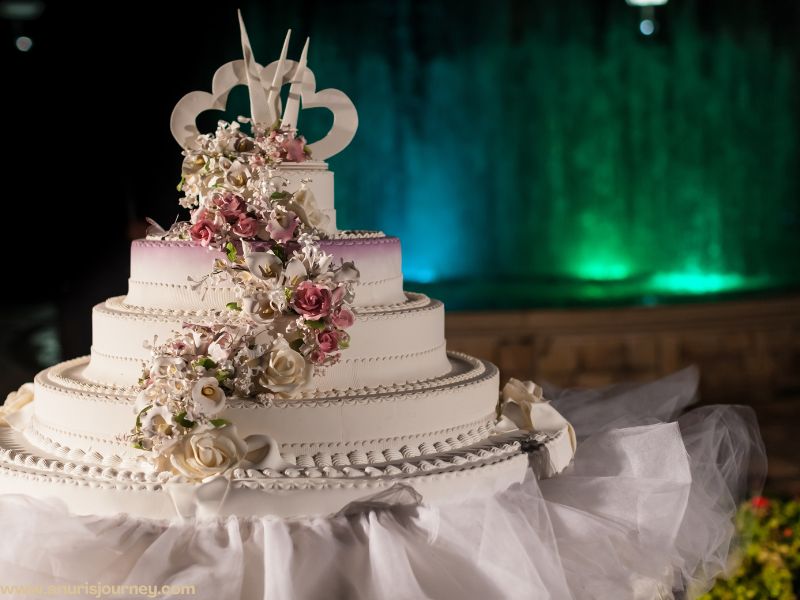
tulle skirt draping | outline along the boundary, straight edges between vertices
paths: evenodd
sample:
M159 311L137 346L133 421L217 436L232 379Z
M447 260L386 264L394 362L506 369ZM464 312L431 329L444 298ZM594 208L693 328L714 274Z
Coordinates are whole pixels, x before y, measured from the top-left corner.
M697 373L691 368L656 382L588 391L548 389L546 396L575 427L580 441L574 463L565 473L541 482L532 477L497 495L462 497L432 507L400 485L382 502L350 507L337 516L291 520L272 518L225 518L202 522L168 522L145 520L126 515L103 517L72 516L58 500L39 500L22 496L0 496L0 586L21 585L19 597L31 597L29 586L68 591L63 597L146 597L121 586L146 585L163 596L205 599L316 598L378 599L465 598L642 599L684 597L707 589L714 576L725 569L734 538L733 519L739 500L762 482L767 462L752 410L734 406L701 407L680 415L696 394Z

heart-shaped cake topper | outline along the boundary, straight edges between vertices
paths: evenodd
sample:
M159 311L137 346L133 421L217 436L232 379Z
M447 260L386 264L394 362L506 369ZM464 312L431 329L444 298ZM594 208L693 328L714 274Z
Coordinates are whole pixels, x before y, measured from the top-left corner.
M287 34L279 59L263 67L255 61L243 21L239 12L241 36L244 59L228 62L219 67L213 76L211 92L193 91L185 95L174 108L171 117L171 131L177 142L185 149L198 149L199 132L196 123L197 115L209 110L224 110L231 90L238 85L247 85L249 90L251 117L255 123L266 126L271 125L280 119L281 128L296 128L300 108L327 108L333 115L333 124L331 129L323 138L307 145L313 159L323 161L344 149L354 137L358 124L357 112L351 100L341 91L334 89L316 90L316 83L314 75L307 65L309 41L306 41L299 63L286 58L291 30ZM280 91L287 82L291 85L285 109L282 113Z

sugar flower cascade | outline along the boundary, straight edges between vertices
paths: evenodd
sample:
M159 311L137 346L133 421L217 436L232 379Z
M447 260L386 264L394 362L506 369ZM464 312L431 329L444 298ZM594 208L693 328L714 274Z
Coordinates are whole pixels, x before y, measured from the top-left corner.
M256 64L240 14L244 60L224 64L214 76L213 93L190 92L177 104L172 119L172 132L185 149L179 190L184 194L179 204L190 211L190 219L165 230L153 223L148 238L192 241L219 253L212 272L193 284L198 294L217 287L229 288L234 299L207 320L188 322L168 339L151 342L151 359L144 369L135 406L135 423L127 438L136 448L149 451L149 460L157 471L168 471L194 481L227 474L235 467L276 468L282 464L276 440L266 435L239 436L235 426L221 415L230 402L254 401L268 403L275 398L291 398L308 383L313 371L336 363L351 341L346 331L356 320L351 305L359 271L351 261L334 264L333 257L321 249L319 242L333 231L328 217L318 206L306 179L293 191L278 168L285 163L301 163L311 158L323 160L348 144L358 123L352 103L338 90L315 91L314 75L307 66L308 40L298 63L286 59L291 32L287 33L279 60L265 67ZM252 115L231 123L220 121L214 134L200 134L195 127L196 115L205 110L224 108L229 90L238 83L248 85ZM305 106L328 106L334 113L334 127L323 140L310 145L296 128L300 98ZM280 89L287 81L291 86L285 109L281 112Z

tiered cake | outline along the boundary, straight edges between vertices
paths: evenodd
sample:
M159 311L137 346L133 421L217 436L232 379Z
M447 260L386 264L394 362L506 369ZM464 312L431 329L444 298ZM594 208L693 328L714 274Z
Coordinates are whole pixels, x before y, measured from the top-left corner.
M0 491L62 497L74 512L101 514L124 512L150 517L273 514L282 516L335 513L350 503L403 484L415 489L424 501L438 501L473 490L496 491L522 480L533 462L538 475L551 475L568 465L575 447L572 429L541 397L541 387L511 380L498 401L499 376L493 364L445 349L443 303L403 289L400 240L379 232L337 231L333 175L324 160L349 144L358 121L349 99L336 89L318 92L306 59L308 43L299 62L286 60L288 36L280 59L264 68L255 63L242 25L245 60L226 64L215 73L213 93L191 92L173 113L173 133L184 148L183 205L193 210L191 220L132 243L129 293L94 307L92 356L61 363L38 374L35 383L9 397L4 412L7 427L0 426ZM193 123L198 111L224 107L228 91L239 83L250 87L253 134L245 135L237 124L221 123L216 135L199 135ZM334 127L325 139L308 146L295 128L301 99L303 107L326 106L334 112ZM281 112L280 88L291 84L287 104Z

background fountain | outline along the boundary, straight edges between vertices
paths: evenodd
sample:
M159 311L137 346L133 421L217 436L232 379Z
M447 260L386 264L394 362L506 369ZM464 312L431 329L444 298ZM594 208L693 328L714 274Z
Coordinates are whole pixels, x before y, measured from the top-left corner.
M402 3L392 12L378 4L352 3L347 20L354 33L347 44L330 24L341 8L319 6L307 13L307 28L314 33L318 81L336 81L357 100L364 126L346 155L334 158L341 225L383 229L403 238L406 277L419 283L445 282L435 289L453 308L522 307L589 302L650 302L671 297L797 286L800 281L800 203L798 131L800 127L800 45L789 22L781 22L781 5L732 7L723 3L673 2L659 9L659 30L647 37L640 32L638 10L621 3L570 5L510 2L480 9L442 2ZM496 293L495 283L516 282L504 298Z

